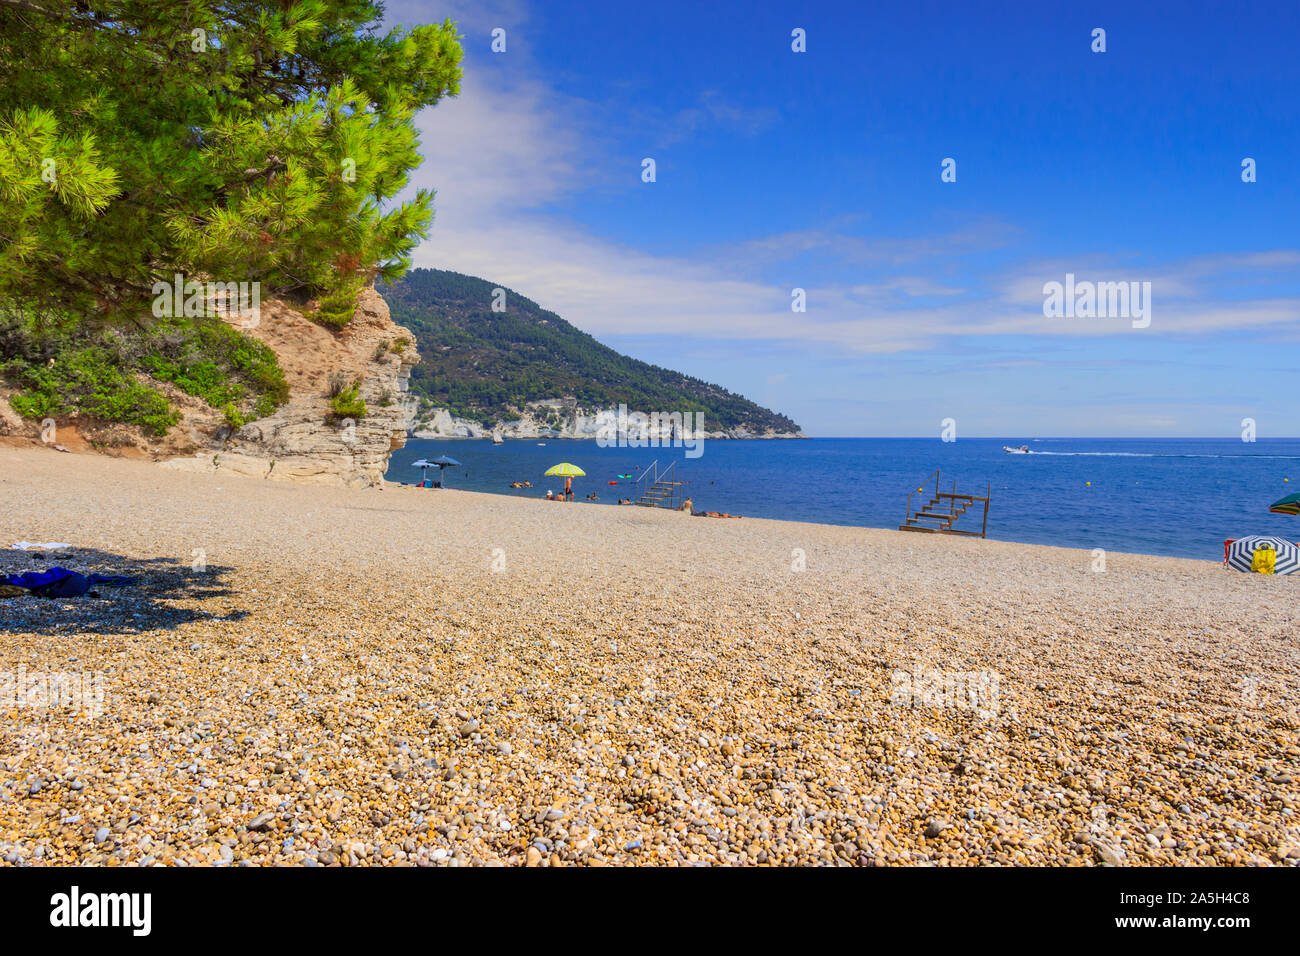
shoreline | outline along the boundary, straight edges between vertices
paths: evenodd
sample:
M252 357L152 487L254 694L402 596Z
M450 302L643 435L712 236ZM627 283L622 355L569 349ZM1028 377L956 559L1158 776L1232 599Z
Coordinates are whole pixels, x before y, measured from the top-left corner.
M987 534L998 541L1222 561L1223 541L1260 533L1300 541L1300 527L1267 512L1265 505L1294 486L1281 482L1300 454L1274 455L1276 448L1299 451L1295 442L1281 439L1250 454L1219 446L1207 457L1180 440L1167 444L1141 439L1137 452L1115 452L1124 445L1108 440L1055 446L1058 450L1029 458L1001 454L1002 439L969 439L954 459L951 445L940 450L935 439L827 439L777 447L740 440L716 445L713 453L684 460L674 451L679 478L690 479L682 492L694 491L696 508L788 521L896 530L904 520L911 477L942 465L946 485L956 475L965 491L983 492L986 482L993 487ZM546 455L567 456L566 446L479 449L472 439L443 439L461 444L408 444L405 455L396 454L386 476L398 482L418 479L405 462L417 454L452 454L467 461L465 481L452 480L452 487L519 497L505 485L516 476L539 470ZM665 461L665 449L603 449L587 443L581 462L596 480L594 488L579 481L583 491L593 490L608 502L629 493L630 483L607 491L603 479L628 470L634 474L652 458ZM1166 501L1181 488L1195 513L1170 521ZM1188 475L1201 464L1174 459L1213 457L1213 476L1200 482ZM956 524L959 530L981 531L980 515L968 515Z
M103 715L0 707L0 861L23 863L395 865L803 864L1300 865L1300 746L1300 659L1295 581L1223 572L1214 561L1110 554L1106 573L1092 573L1089 551L766 519L707 522L645 508L575 508L487 493L294 485L232 475L179 473L144 462L0 448L5 573L34 564L12 541L71 541L78 549L47 554L45 564L137 577L138 585L73 600L2 599L0 670L102 675Z

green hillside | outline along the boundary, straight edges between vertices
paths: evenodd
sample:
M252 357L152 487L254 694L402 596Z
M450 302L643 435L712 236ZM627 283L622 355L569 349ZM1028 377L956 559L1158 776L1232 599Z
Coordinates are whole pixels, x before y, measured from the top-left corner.
M636 412L703 412L708 430L743 427L753 432L798 432L796 422L714 384L621 355L515 291L506 289L506 311L492 312L494 283L450 271L413 268L399 281L378 286L389 304L394 321L413 330L422 359L412 372L411 391L460 417L489 423L514 420L530 401L572 396L585 409L611 408L623 403Z

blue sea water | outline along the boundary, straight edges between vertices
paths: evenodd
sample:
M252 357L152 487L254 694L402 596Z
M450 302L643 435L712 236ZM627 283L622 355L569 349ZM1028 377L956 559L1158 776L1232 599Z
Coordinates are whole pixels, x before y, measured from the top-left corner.
M681 448L601 448L592 440L509 441L495 446L488 440L412 440L391 459L388 480L411 483L421 477L410 461L445 454L462 462L462 468L448 468L442 478L447 487L536 498L564 484L541 473L561 460L575 463L589 475L575 480L575 500L594 490L606 506L635 491L633 482L606 483L620 473L637 474L652 461L675 461L696 509L787 520L891 528L903 522L909 493L938 468L946 491L956 478L958 493L991 494L988 529L989 538L1081 548L1222 560L1222 540L1254 533L1277 534L1300 541L1300 518L1269 513L1268 504L1300 489L1300 439L1221 440L1211 439L962 439L949 443L928 439L824 439L773 441L703 441L701 457L688 459ZM956 527L979 531L982 506L963 517ZM1029 445L1032 455L1007 455L1002 445ZM509 489L510 480L532 480L533 489Z

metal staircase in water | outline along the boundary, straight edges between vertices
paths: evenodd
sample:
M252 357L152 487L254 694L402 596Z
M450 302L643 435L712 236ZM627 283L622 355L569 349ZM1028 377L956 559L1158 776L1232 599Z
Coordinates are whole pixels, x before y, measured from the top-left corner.
M684 483L675 479L675 460L661 470L657 460L649 465L636 480L637 496L636 504L640 506L676 509L681 505L681 488Z
M986 496L958 494L955 479L950 492L940 491L940 471L936 470L933 474L925 479L918 488L909 493L905 523L898 530L970 536L986 538L987 523L991 486L986 486ZM953 524L976 503L983 503L983 520L980 532L956 529ZM924 495L932 478L934 483L934 491L919 509L912 511L914 495Z

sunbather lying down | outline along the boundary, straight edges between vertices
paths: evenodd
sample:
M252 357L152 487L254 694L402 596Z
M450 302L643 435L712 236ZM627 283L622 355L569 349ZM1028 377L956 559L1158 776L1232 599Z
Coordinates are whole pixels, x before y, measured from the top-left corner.
M734 518L738 519L744 517L739 515L735 515L713 511L698 511L692 510L692 516L703 516L719 518Z

